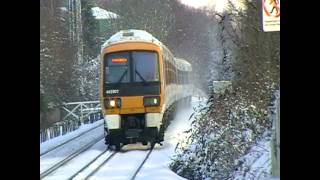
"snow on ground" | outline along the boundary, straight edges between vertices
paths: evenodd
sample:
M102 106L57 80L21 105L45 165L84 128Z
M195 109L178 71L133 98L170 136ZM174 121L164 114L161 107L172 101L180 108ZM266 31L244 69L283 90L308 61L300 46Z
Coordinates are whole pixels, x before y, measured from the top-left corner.
M40 144L40 154L61 144L62 144L67 141L79 135L80 134L98 126L101 126L103 123L103 119L101 120L99 120L91 124L85 124L79 127L80 128L74 131L61 136L57 137L54 138L44 142Z
M233 179L237 180L248 179L252 180L271 179L270 175L271 173L271 144L270 146L271 140L271 131L266 131L268 132L265 132L262 138L258 141L256 145L255 145L250 149L249 153L244 156L239 160L243 162L243 164L239 170L235 172L236 177Z
M73 175L78 171L85 166L96 157L102 153L107 147L104 142L104 139L103 139L89 149L74 158L68 162L63 167L58 169L52 173L47 176L44 180L52 180L63 179L67 179ZM112 153L110 152L106 152L104 156L103 154L100 159L107 157Z
M176 118L172 121L165 134L165 140L163 146L157 145L154 150L151 154L139 173L136 178L138 180L147 180L151 179L160 180L169 180L184 179L173 172L169 168L169 163L171 162L171 158L174 153L174 149L179 141L187 137L187 134L183 132L189 129L191 126L192 119L189 120L190 115L193 113L193 108L182 110L177 114ZM205 99L201 99L197 97L192 97L192 106L197 108L199 104L205 102Z
M103 137L104 133L103 126L101 126L91 131L84 136L81 136L81 138L77 138L69 142L50 152L40 157L40 173L44 172L46 170L67 157L68 156L81 148L85 146L89 143L99 138Z
M126 180L131 178L148 153L148 150L129 150L131 151L124 152L120 152L118 153L103 166L99 169L100 170L93 175L95 176L89 179L91 180L102 180L106 179L111 180Z

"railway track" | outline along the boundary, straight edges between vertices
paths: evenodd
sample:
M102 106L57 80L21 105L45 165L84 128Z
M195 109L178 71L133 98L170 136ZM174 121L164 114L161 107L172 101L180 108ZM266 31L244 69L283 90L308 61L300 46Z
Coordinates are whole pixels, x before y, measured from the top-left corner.
M57 163L54 164L54 165L40 173L40 179L42 179L50 174L65 164L69 161L83 152L87 150L94 145L100 141L104 139L104 136L102 136L87 144L83 147L73 153L69 155L65 158Z
M86 180L90 179L90 178L94 177L95 174L104 166L119 152L113 152L112 154L95 168L87 175L85 177L81 177L81 179ZM153 150L153 148L151 148L148 152L146 156L145 156L140 164L137 169L136 168L131 178L129 178L127 179L134 180L137 175L143 166L146 161L149 157ZM91 165L100 157L97 157L87 165L77 172L76 174L69 178L69 180L76 178L78 175ZM105 153L105 152L100 155L98 156L100 156Z
M101 153L95 158L82 168L75 173L70 177L67 179L70 180L75 178L91 165L96 162L98 158L99 158L106 153L107 153L108 149L107 149ZM83 179L86 179L91 176L103 166L103 164L104 164L112 158L117 152L113 152L112 154L108 156L106 160L105 160L96 168L88 175Z
M76 139L88 133L89 132L90 132L102 126L103 126L103 122L102 124L96 126L84 132L83 132L76 136L62 143L47 150L41 153L40 152L40 157L60 147L74 140L75 139Z
M140 165L136 170L133 175L130 179L130 180L134 180L136 176L139 172L148 158L149 158L150 155L153 150L154 146L152 146L147 155L144 159Z

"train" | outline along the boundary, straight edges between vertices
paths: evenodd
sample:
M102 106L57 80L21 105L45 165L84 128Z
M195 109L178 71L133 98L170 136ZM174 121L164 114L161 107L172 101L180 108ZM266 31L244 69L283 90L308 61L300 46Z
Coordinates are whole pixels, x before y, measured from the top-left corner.
M191 75L192 71L192 67L190 63L184 59L175 57L169 49L161 42L151 34L143 30L131 29L119 31L113 35L102 45L99 57L101 62L100 79L100 83L99 87L101 107L104 118L105 143L118 151L124 145L137 143L139 142L146 146L149 142L153 146L158 142L161 146L164 139L164 133L168 123L167 114L175 103L180 102L184 104L190 104L192 93Z

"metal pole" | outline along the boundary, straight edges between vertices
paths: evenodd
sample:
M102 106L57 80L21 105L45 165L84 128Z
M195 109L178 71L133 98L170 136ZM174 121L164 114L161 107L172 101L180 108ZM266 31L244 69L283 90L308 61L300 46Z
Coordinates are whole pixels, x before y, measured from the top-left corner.
M83 125L84 124L83 119L83 113L82 108L83 110L82 104L81 102L80 106L81 116L80 117L81 125Z

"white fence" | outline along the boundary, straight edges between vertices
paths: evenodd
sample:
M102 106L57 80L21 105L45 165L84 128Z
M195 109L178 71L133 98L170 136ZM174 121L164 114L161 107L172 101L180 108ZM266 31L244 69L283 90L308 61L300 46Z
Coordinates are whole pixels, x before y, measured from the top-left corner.
M62 120L54 124L48 128L40 130L40 143L44 142L55 137L63 135L69 132L71 132L79 128L81 125L86 124L92 123L103 118L103 116L101 112L100 102L98 101L88 101L86 102L79 102L65 103L61 109L61 112L63 116Z

